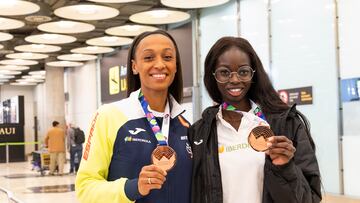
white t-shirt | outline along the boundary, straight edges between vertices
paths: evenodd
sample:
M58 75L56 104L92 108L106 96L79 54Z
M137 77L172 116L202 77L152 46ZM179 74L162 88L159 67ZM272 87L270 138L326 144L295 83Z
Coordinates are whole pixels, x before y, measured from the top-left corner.
M239 202L244 203L262 203L263 183L264 174L265 152L258 152L252 149L248 142L248 136L250 132L254 127L258 126L261 121L263 125L265 121L253 114L254 104L253 102L252 109L248 112L242 112L243 116L238 130L236 130L227 122L223 119L222 115L221 106L217 115L217 131L218 137L219 157L221 173L223 194L223 203L235 203Z

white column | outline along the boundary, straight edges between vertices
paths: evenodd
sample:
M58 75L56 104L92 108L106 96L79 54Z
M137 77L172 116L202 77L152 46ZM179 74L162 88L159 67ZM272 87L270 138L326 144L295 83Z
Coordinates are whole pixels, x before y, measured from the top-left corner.
M44 109L44 119L42 131L43 129L46 134L47 129L51 127L54 120L58 121L62 127L65 127L65 110L64 79L64 68L60 67L46 67L46 79L44 91L44 96L43 101L44 99L43 107L38 107Z

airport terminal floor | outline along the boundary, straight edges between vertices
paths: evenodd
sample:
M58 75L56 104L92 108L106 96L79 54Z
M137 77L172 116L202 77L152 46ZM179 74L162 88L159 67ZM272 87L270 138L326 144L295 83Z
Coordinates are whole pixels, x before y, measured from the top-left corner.
M74 189L75 175L66 173L62 176L49 176L47 170L43 176L33 168L31 161L25 162L10 163L8 164L4 163L0 164L1 171L0 172L0 203L50 203L78 203ZM330 194L324 194L322 203L360 203L360 199ZM12 196L16 198L19 202L12 202L7 200L7 196L1 189L7 190L11 192ZM67 172L69 167L69 160L64 168L64 172Z

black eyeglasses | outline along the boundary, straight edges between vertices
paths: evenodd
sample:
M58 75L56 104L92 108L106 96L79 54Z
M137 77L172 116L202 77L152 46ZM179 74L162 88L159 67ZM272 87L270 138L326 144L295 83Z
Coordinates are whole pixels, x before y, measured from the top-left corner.
M240 66L236 72L234 72L230 71L229 69L225 67L221 67L217 68L213 74L217 82L222 83L227 83L230 79L234 73L235 73L239 80L245 82L250 81L252 78L254 74L255 70L254 70L249 66Z

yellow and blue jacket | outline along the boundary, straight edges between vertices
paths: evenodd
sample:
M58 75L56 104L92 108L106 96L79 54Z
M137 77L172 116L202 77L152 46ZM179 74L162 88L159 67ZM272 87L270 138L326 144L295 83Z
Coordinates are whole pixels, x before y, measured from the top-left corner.
M79 170L77 174L75 187L78 199L82 202L90 203L101 202L112 203L110 202L122 203L135 202L140 203L144 202L169 203L183 203L190 202L190 193L192 158L192 154L187 135L189 124L181 115L184 111L182 107L171 97L171 115L168 144L177 152L177 161L175 167L168 172L165 183L160 190L153 190L146 196L141 196L138 191L137 184L138 176L143 166L151 164L151 153L157 147L157 142L145 116L138 98L139 90L132 93L129 98L100 107L94 116L85 142L83 155ZM159 125L162 123L162 118L157 118Z

